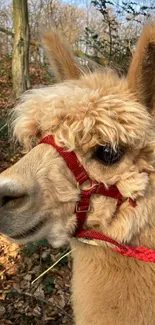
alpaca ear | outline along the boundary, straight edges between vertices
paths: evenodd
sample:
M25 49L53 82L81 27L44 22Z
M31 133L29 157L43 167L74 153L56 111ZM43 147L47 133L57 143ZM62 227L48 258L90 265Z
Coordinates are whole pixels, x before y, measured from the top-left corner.
M147 107L150 112L155 106L155 24L151 24L145 26L140 37L132 60L129 68L128 77L129 88L136 94L138 100Z
M78 79L81 74L79 66L78 68L78 63L72 54L68 47L57 32L53 31L51 32L46 33L43 35L42 42L44 47L47 51L49 60L51 67L52 70L56 78L56 81L60 82L64 80L71 79Z

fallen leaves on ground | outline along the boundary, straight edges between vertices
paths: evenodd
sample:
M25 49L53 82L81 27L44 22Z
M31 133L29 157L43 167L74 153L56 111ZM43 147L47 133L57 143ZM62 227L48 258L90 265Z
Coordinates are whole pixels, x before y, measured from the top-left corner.
M59 324L73 325L73 318L70 303L70 289L71 267L71 259L69 258L61 261L59 265L51 270L32 285L32 281L57 260L58 260L63 253L58 249L54 249L46 243L29 244L29 246L19 247L15 244L11 244L6 238L2 237L0 239L0 253L1 257L0 264L0 324L3 325L9 324L18 325L23 325L27 324L38 325Z

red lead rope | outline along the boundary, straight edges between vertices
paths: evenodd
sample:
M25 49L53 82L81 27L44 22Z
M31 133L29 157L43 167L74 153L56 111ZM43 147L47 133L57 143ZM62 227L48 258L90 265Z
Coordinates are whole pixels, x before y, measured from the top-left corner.
M53 146L64 159L67 165L74 175L79 185L83 184L87 180L89 180L91 185L89 190L81 190L80 198L76 205L75 209L75 213L77 218L77 222L78 224L76 232L74 236L78 238L91 239L99 240L104 241L111 244L115 246L112 250L119 253L124 256L128 257L132 257L145 262L151 262L155 263L155 251L151 249L144 247L132 247L121 244L109 237L105 235L94 230L89 230L83 229L84 222L86 221L87 215L90 208L90 203L91 195L95 194L107 196L113 198L117 200L117 208L127 199L124 199L116 186L111 186L107 189L103 183L98 183L91 181L88 174L84 168L79 161L77 157L74 152L67 152L63 147L57 146L53 137L54 136L47 136L39 142L44 143ZM129 198L129 203L134 207L136 207L136 201Z
M117 248L112 248L113 251L119 253L124 256L128 257L132 257L141 261L146 262L151 262L155 263L155 251L151 249L144 247L132 247L121 244L109 237L105 235L94 230L89 230L83 229L77 233L76 234L75 236L78 238L92 239L104 241L111 244L115 246Z

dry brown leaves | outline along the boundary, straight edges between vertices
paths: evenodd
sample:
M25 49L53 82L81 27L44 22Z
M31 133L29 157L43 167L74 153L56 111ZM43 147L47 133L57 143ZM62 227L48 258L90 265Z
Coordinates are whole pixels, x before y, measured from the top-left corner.
M1 257L0 262L0 324L3 325L9 324L20 325L32 324L33 325L49 325L59 324L73 325L73 321L72 312L70 304L70 288L71 266L71 262L70 258L64 261L54 269L50 270L47 274L31 286L31 282L40 274L59 258L63 253L45 244L37 245L30 244L28 248L24 247L19 247L15 244L11 244L8 240L1 236L0 241L0 253Z

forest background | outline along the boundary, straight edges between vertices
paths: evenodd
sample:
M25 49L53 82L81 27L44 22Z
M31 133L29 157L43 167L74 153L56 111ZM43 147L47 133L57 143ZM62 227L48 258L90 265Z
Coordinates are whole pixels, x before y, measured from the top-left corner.
M155 21L155 0L123 0L62 0L0 0L0 171L15 163L22 155L21 147L10 142L8 122L10 111L22 93L27 89L45 86L55 82L53 72L49 68L47 59L41 45L41 37L43 32L54 28L59 31L72 47L74 54L83 66L90 70L95 68L109 66L116 69L119 74L126 74L128 66L135 48L136 42L145 23ZM10 324L17 325L60 325L64 324L73 325L73 320L70 302L70 288L71 266L72 262L70 258L64 258L58 266L50 271L32 286L33 280L59 258L67 248L60 250L52 249L45 240L36 243L32 243L25 247L19 247L14 244L10 244L4 237L0 236L0 325Z

